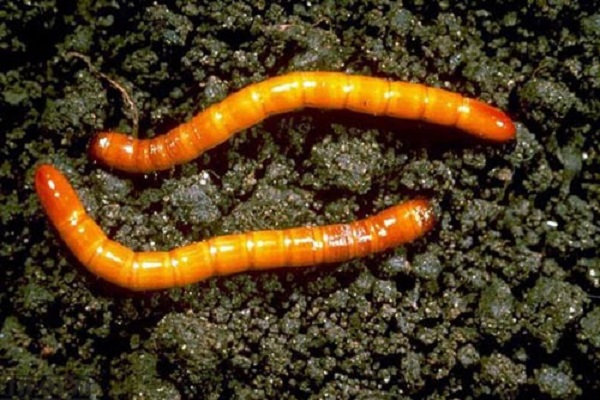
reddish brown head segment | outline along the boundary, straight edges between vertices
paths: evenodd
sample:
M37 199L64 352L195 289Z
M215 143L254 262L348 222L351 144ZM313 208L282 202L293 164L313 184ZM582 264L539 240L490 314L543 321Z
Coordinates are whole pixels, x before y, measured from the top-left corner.
M95 136L90 143L88 151L90 158L97 161L106 166L123 165L137 165L135 158L138 154L137 143L141 141L130 136L111 132L103 132ZM122 169L126 171L130 171L130 169ZM117 151L114 149L120 149Z

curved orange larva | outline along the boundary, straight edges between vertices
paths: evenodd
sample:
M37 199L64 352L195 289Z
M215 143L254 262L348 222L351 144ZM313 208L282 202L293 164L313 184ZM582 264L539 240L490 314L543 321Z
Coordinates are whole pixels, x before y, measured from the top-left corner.
M464 97L455 93L414 83L394 82L383 79L335 72L294 72L250 85L196 115L193 119L162 135L149 139L136 139L120 133L107 132L98 134L90 145L90 155L105 165L129 172L148 172L167 169L194 159L207 150L225 141L234 134L255 124L272 115L309 107L329 109L346 109L362 113L425 121L445 126L455 127L478 137L494 141L507 141L515 137L515 127L509 117L501 111L477 100Z
M154 290L186 285L216 275L225 275L253 269L258 270L280 267L297 267L344 261L382 251L416 239L429 231L434 223L434 214L428 200L412 200L389 208L371 217L350 223L311 227L300 227L282 230L258 231L216 237L168 251L146 252L136 252L108 238L99 226L86 212L75 191L62 173L50 165L41 165L35 173L35 187L43 207L54 226L77 259L94 274L114 284L133 290Z

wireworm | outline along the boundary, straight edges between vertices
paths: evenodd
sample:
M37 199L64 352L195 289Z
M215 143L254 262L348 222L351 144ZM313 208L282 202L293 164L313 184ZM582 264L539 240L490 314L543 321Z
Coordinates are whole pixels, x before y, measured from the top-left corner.
M51 165L42 165L36 170L35 187L46 213L64 241L79 261L93 273L110 282L134 290L153 290L185 285L216 275L230 274L252 269L267 269L279 267L296 267L344 261L389 249L422 236L432 228L435 218L429 201L422 199L408 201L385 210L371 217L350 223L266 231L257 231L217 237L168 251L136 252L110 239L86 212L76 193L65 177ZM345 109L375 115L421 120L445 126L455 127L475 136L492 141L507 141L515 137L515 128L508 116L501 111L482 102L440 89L419 84L387 81L383 79L332 72L297 72L269 79L246 87L200 113L191 120L164 134L151 139L136 139L119 133L105 132L96 136L90 146L90 155L106 165L129 172L147 172L167 169L195 158L205 151L225 141L234 134L272 115L309 107L329 109Z
M87 214L77 194L64 175L51 165L45 164L37 168L35 176L35 187L45 212L65 243L78 260L92 273L114 284L133 290L155 290L185 285L217 275L231 274L253 269L260 270L282 267L298 267L343 261L382 251L416 239L429 231L434 224L434 213L429 201L421 199L411 200L389 208L371 217L344 224L293 228L281 230L256 231L216 237L177 248L170 251L138 252L108 238L99 225Z
M414 83L396 82L378 78L334 72L293 72L250 85L196 115L189 121L178 126L166 133L150 139L137 139L120 133L106 132L96 135L90 146L90 155L102 164L124 171L145 173L157 170L164 170L194 159L207 150L229 139L232 135L257 123L272 115L309 107L328 109L346 109L362 113L408 119L420 120L444 126L455 127L477 137L493 141L507 141L515 137L515 127L509 117L501 111L485 103L444 90Z

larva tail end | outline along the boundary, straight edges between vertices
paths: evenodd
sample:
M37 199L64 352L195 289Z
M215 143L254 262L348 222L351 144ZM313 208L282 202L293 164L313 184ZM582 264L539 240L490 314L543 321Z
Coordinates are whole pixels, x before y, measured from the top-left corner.
M37 167L35 174L34 178L36 191L41 196L40 190L45 190L45 184L49 179L52 175L55 169L52 165L48 164L42 164Z
M500 142L508 141L514 139L516 134L516 129L514 124L510 118L504 112L481 101L471 99L469 102L468 113L459 123L456 127L484 139Z
M82 207L77 195L63 174L53 166L48 164L42 164L37 169L35 173L35 188L41 203L49 218L55 225L64 220L75 210L81 209Z
M56 186L55 182L57 177L61 175L59 171L51 165L47 164L42 164L36 169L34 178L35 188L39 198L44 202L43 200L53 196L53 195L56 190Z

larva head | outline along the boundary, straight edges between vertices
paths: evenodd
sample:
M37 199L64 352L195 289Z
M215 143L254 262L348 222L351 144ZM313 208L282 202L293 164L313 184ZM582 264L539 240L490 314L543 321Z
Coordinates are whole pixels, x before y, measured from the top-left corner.
M84 209L76 193L67 180L58 170L51 165L47 164L43 164L37 168L35 175L35 188L41 203L49 218L56 227L71 216L73 212L78 212Z
M120 167L121 164L127 165L136 164L131 162L134 152L133 138L122 134L110 132L98 133L91 141L88 150L90 158L106 166L115 166L120 169L129 169Z
M421 198L408 201L403 204L405 207L405 212L407 223L413 225L413 236L407 238L407 241L412 241L426 234L434 227L436 220L433 207L430 200Z
M377 222L381 236L379 240L382 245L382 250L415 240L423 236L432 229L435 224L435 217L433 207L430 201L425 199L413 199L405 202L385 210L373 217Z
M501 142L514 139L516 133L516 129L511 119L502 111L483 102L473 99L465 99L464 103L459 109L460 115L456 127L469 133L484 139Z

